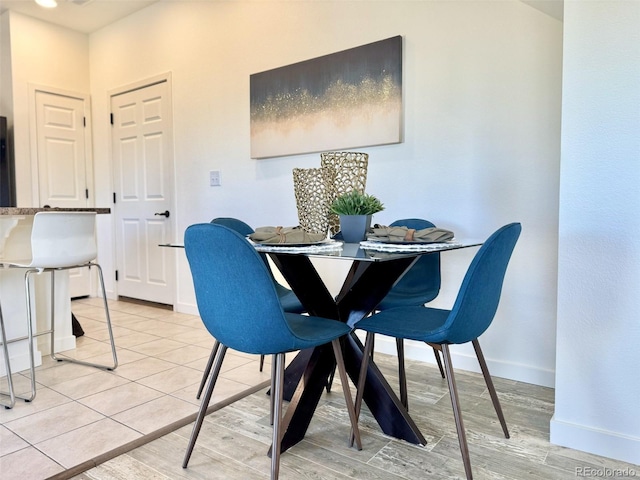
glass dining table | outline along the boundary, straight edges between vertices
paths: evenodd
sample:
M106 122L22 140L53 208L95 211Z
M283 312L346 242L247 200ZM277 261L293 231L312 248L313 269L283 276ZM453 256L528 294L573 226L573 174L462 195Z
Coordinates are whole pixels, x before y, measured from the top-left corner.
M421 255L477 246L483 242L457 241L420 245L382 245L371 242L356 244L344 243L332 249L329 244L326 249L298 248L256 245L256 250L268 254L309 314L337 320L355 327L359 320L372 313L393 286ZM312 417L335 366L332 348L328 345L299 352L285 370L285 396L290 402L283 421L281 450L284 451L303 439ZM375 364L371 362L369 366L363 400L385 434L419 445L425 445L426 441L397 396ZM333 297L313 264L313 258L352 262L338 295ZM346 368L352 382L357 383L362 357L363 345L353 332L343 340L343 351Z
M354 328L358 321L371 313L396 283L420 256L438 252L480 246L483 242L468 240L418 245L382 245L373 241L353 244L330 240L314 246L268 245L254 244L256 250L269 256L309 314L345 322ZM281 451L285 451L303 439L322 395L336 366L333 350L330 344L299 352L285 370L284 396L289 402L283 421ZM369 362L363 400L385 434L419 445L426 445L426 440L395 393L374 362ZM338 294L334 297L313 264L313 258L352 262ZM353 331L342 342L346 369L352 381L357 385L364 346ZM163 247L184 247L176 244L162 244Z

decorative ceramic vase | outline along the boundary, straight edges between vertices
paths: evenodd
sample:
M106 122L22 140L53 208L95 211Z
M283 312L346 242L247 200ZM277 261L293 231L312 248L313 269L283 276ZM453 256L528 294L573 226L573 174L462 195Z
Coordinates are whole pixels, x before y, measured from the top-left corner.
M372 215L339 215L340 219L340 229L343 239L347 243L357 243L366 239L366 234L370 227L371 223Z

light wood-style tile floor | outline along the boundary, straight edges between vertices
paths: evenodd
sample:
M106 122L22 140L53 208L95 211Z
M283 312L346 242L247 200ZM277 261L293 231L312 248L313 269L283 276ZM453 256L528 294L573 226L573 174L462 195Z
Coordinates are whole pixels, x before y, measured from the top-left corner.
M360 422L363 445L362 452L348 447L349 423L340 386L336 385L322 398L304 440L281 455L281 480L317 479L338 480L353 479L384 480L465 479L447 387L436 368L418 362L409 362L408 369L410 412L429 443L424 448L385 436L365 407ZM549 444L549 421L553 412L553 389L494 378L511 434L511 439L504 439L481 374L456 372L474 476L478 480L561 480L585 477L615 478L640 476L640 467ZM270 443L269 400L264 389L209 415L206 419L188 468L182 469L181 464L192 426L188 425L77 476L73 480L159 479L240 479L269 478L269 460L266 455ZM395 358L376 353L376 362L393 386L397 385Z
M39 480L49 478L67 478L120 451L125 451L161 433L181 425L196 414L199 404L195 397L205 365L214 341L197 316L180 314L161 308L120 301L109 301L119 365L113 372L75 364L54 362L47 356L36 370L37 394L32 403L17 400L13 409L0 408L0 479ZM93 298L72 301L72 310L86 334L77 339L77 349L64 354L92 361L108 363L111 356L102 300ZM257 357L229 351L212 404L224 404L249 393L269 380L270 364L260 373ZM28 370L13 375L16 390L26 392L30 387ZM0 389L6 392L6 376L0 380Z
M266 394L269 366L260 374L255 357L229 353L212 402L224 407L207 416L188 469L180 468L192 426L183 419L193 417L198 405L195 394L212 342L197 317L120 302L111 302L121 366L114 372L101 372L68 364L44 365L36 375L41 386L32 405L19 404L13 409L0 412L0 477L25 479L70 478L77 480L166 479L245 479L268 478L270 461L266 454L270 443L269 398ZM364 406L360 423L363 440L363 451L347 448L348 419L339 385L323 396L304 440L282 455L281 479L461 479L464 475L447 386L436 369L420 362L407 362L410 412L429 443L423 448L385 436ZM549 444L549 422L553 413L554 390L514 381L494 378L512 438L504 439L481 375L455 371L471 455L474 478L498 480L596 478L621 478L620 472L640 478L640 467ZM95 298L74 302L73 309L87 333L79 342L78 355L98 356L107 354L104 324ZM396 358L376 353L376 362L392 385L397 386ZM92 464L98 465L81 473L72 466ZM244 395L251 388L255 393Z

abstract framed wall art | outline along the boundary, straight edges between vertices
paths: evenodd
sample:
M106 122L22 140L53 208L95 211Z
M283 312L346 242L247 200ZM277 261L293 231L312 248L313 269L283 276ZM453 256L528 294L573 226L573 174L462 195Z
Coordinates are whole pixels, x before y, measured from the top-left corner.
M397 36L369 44L251 75L250 83L251 157L257 159L331 150L340 150L401 142L402 98L402 36Z

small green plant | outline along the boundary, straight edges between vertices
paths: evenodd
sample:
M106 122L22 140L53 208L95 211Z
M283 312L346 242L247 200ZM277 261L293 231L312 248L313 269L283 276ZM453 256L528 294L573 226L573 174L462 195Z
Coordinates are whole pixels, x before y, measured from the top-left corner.
M374 196L364 193L360 193L354 190L354 191L338 196L333 202L331 206L331 212L340 215L370 215L384 210L384 206L380 200Z

